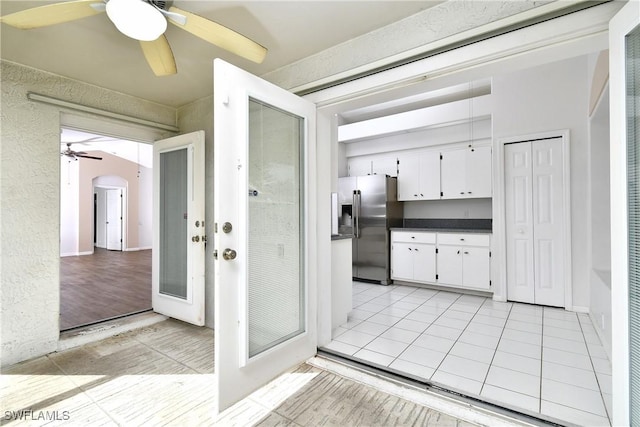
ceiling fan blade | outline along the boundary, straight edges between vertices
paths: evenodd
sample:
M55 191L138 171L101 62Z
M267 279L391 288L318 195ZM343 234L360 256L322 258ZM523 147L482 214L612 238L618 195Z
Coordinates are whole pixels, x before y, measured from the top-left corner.
M85 158L98 160L102 160L102 157L92 156L82 154L78 153L75 153L75 157Z
M14 27L21 29L29 29L42 27L71 21L99 14L103 12L92 7L92 4L100 3L100 0L73 0L75 1L62 2L28 9L0 17L0 21Z
M161 35L159 38L153 41L139 41L144 55L149 65L156 76L163 76L172 75L177 73L177 69L174 57L171 48L165 35Z
M186 25L180 25L170 18L169 22L206 41L247 59L257 63L262 63L267 53L267 49L259 44L244 36L224 26L197 15L172 6L168 11L186 16L187 20Z

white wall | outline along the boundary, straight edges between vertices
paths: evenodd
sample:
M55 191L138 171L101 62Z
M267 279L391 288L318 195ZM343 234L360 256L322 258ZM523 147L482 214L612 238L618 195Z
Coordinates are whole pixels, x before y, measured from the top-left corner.
M66 110L53 106L32 102L27 99L27 92L31 91L116 112L175 126L175 109L167 107L2 60L0 64L1 92L0 138L2 142L2 154L0 172L0 191L2 198L0 209L2 239L0 243L2 252L0 312L0 364L5 365L49 353L57 348L59 330L60 185L60 128L61 112Z
M79 171L79 162L71 160L67 157L61 155L60 160L60 256L66 256L77 255L79 251L78 217L79 183L78 179Z
M153 209L153 172L152 168L147 168L139 164L139 189L138 212L139 216L138 223L139 230L138 235L139 241L138 243L139 249L151 249L153 241L152 213Z
M494 141L503 138L566 129L570 129L571 161L571 213L573 302L574 306L587 310L590 302L588 236L589 224L588 219L589 145L587 128L589 89L587 78L587 56L583 56L502 75L493 75L493 119Z
M462 219L466 218L479 219L492 219L492 199L465 199L463 200L445 200L423 201L416 201L404 202L404 218L430 219L447 218Z

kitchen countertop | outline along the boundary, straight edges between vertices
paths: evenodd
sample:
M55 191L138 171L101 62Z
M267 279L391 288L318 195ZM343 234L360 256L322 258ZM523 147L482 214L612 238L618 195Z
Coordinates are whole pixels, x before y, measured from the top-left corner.
M340 234L336 235L332 235L331 238L332 241L339 240L352 239L354 236L351 234Z
M492 234L492 230L484 229L471 229L449 228L406 228L396 227L394 228L390 228L391 231L398 231L421 232L437 232L460 233L471 233L488 234Z

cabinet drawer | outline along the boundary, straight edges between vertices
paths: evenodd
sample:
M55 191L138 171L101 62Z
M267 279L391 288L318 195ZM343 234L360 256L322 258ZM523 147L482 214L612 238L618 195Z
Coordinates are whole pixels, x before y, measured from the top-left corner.
M490 234L458 233L438 233L437 239L439 244L455 245L462 246L490 246Z
M391 234L391 238L393 242L418 243L436 244L436 233L426 232L417 232L393 231Z

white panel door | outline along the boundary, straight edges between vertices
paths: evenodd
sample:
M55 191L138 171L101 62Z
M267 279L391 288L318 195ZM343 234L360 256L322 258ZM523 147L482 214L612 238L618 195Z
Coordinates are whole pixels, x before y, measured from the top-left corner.
M507 275L507 284L508 300L533 303L535 296L534 272L532 186L531 146L530 142L506 144L504 153L505 165L505 199Z
M106 248L109 250L122 251L123 213L123 208L122 189L106 189Z
M152 292L152 307L156 312L200 326L204 325L205 319L205 249L204 208L205 204L204 181L204 131L199 131L154 142L153 150L153 189L154 193L153 208Z
M532 168L534 243L535 275L535 303L545 305L564 306L564 238L563 179L562 142L560 138L536 141L531 144L532 150Z
M436 278L436 250L435 245L421 244L413 245L413 262L414 266L413 270L414 280L421 282L435 282Z
M398 201L404 201L417 200L420 188L420 162L418 156L407 154L401 154L399 157L399 161L397 177L397 185Z
M507 266L507 292L509 300L561 307L565 307L565 251L564 244L565 228L563 143L561 138L546 139L509 144L505 145L505 199Z
M285 371L316 354L316 278L315 246L316 242L315 139L315 105L216 58L214 62L214 215L218 230L215 236L216 261L215 300L215 375L217 410L222 411Z
M463 264L462 268L463 286L485 290L490 289L490 265L489 248L475 247L465 247L463 250Z
M438 277L437 282L445 284L462 286L462 264L463 260L462 255L462 247L454 246L442 245L438 247L437 262L437 271Z

